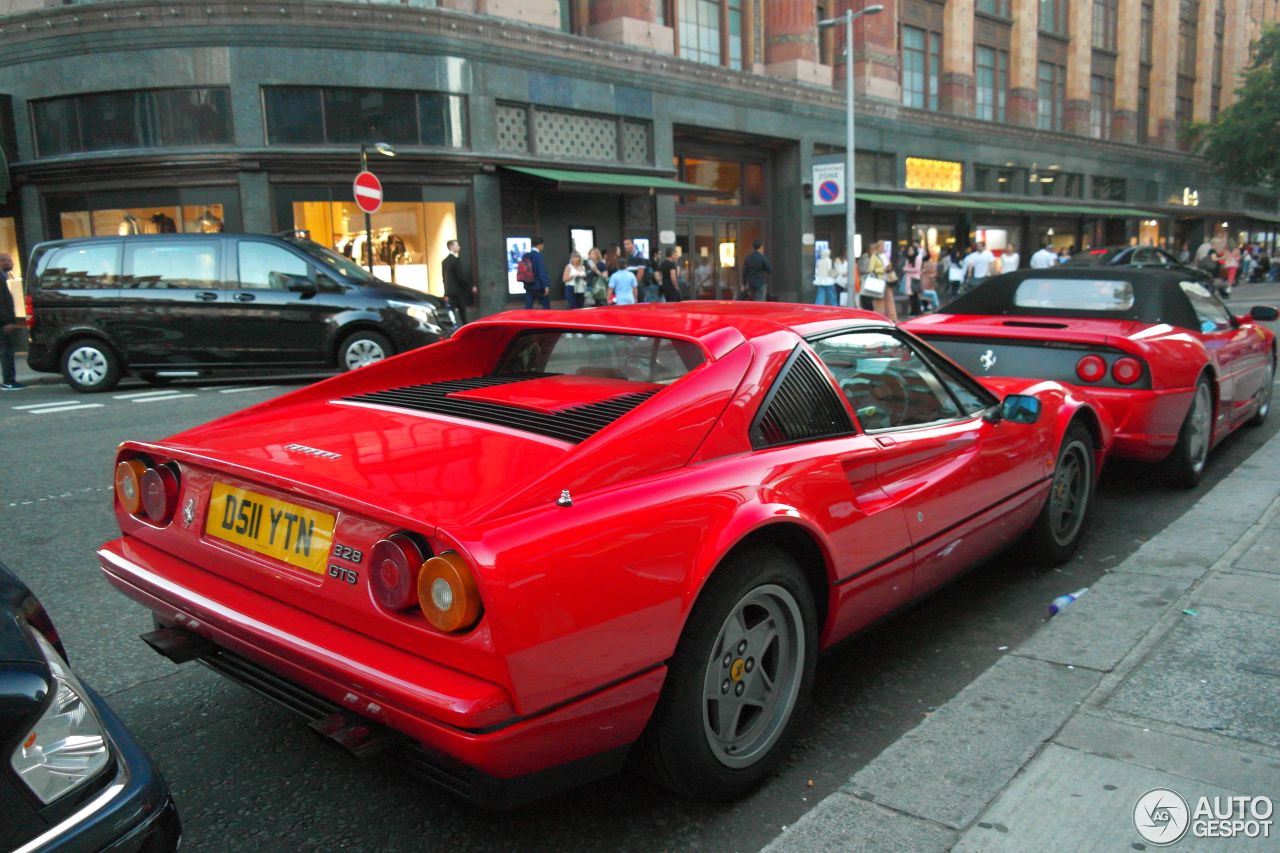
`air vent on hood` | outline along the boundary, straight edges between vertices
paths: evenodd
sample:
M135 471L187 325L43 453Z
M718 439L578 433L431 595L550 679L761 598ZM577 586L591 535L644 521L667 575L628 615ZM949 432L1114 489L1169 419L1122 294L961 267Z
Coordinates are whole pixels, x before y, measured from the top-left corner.
M635 408L660 390L648 387L643 391L618 395L609 399L550 411L539 411L487 401L450 397L450 393L537 379L548 374L523 374L518 376L480 377L393 388L345 397L344 401L380 405L444 415L502 426L533 433L575 444L584 441Z

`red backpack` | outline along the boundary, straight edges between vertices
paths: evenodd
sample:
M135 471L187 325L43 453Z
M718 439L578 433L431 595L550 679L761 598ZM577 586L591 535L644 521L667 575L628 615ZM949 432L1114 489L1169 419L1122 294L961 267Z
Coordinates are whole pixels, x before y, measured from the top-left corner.
M516 273L516 280L521 283L526 284L531 284L536 281L536 277L530 253L525 253L517 264Z

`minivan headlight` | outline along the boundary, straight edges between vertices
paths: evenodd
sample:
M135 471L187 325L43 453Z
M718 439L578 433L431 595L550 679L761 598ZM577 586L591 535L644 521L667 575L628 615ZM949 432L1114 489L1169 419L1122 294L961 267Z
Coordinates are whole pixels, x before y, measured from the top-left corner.
M54 698L40 718L19 743L9 762L17 775L43 804L47 804L91 780L110 764L111 752L101 724L83 687L62 658L42 635L34 633L53 675Z
M433 307L429 305L417 303L411 303L389 300L388 303L391 307L406 313L411 317L423 323L434 325L438 323L436 313Z

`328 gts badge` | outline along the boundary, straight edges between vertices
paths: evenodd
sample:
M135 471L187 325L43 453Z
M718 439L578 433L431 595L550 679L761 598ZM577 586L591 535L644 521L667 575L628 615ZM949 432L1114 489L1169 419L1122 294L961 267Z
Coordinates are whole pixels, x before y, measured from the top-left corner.
M356 564L361 564L363 557L363 551L334 542L332 554L335 559L341 559ZM328 567L328 576L345 582L354 585L358 582L359 576L357 571L337 565L331 563Z

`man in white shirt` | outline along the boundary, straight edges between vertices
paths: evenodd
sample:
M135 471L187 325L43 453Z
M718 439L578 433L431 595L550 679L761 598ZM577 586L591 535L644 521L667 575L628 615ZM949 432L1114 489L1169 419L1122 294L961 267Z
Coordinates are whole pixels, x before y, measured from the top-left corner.
M1009 273L1017 270L1020 264L1020 256L1016 250L1016 246L1010 243L1000 258L1001 273Z
M961 290L966 291L981 285L990 275L995 259L994 255L986 246L985 242L979 242L974 245L974 250L965 258L963 263L966 279L966 286Z
M1036 269L1044 269L1051 268L1057 264L1057 257L1047 242L1031 258L1029 263L1031 268Z

